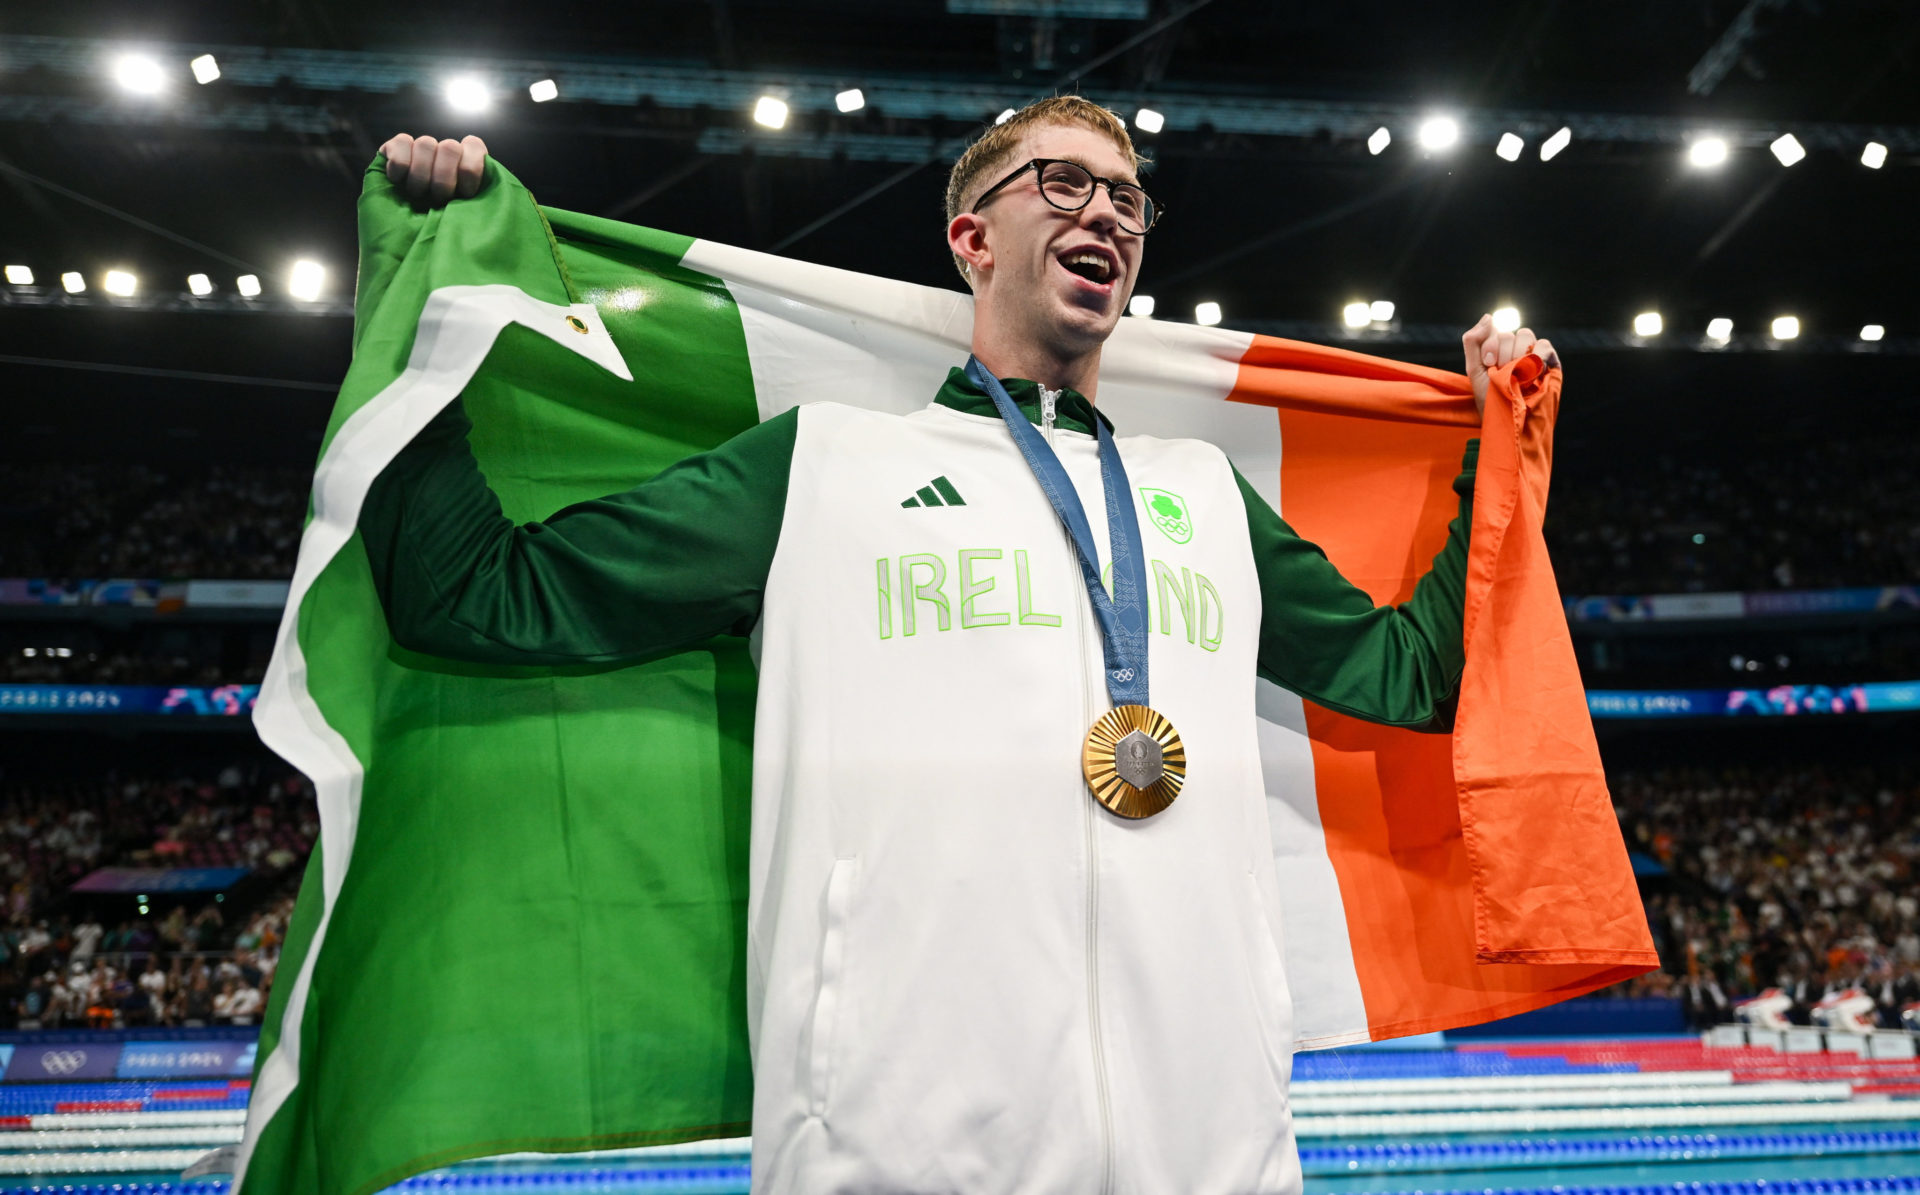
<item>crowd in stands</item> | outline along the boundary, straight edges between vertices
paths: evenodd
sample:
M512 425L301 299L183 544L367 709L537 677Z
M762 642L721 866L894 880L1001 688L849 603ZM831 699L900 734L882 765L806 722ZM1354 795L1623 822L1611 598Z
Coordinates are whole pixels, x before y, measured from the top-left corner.
M1545 531L1561 591L1567 595L1740 591L1910 584L1920 577L1920 472L1913 468L1911 443L1905 436L1835 435L1793 444L1792 451L1756 451L1731 459L1676 459L1652 452L1642 459L1608 460L1604 472L1583 471L1555 476Z
M1661 971L1605 991L1605 995L1671 995L1682 999L1696 1024L1730 1021L1734 1002L1771 987L1794 998L1795 1018L1805 1024L1807 1010L1828 994L1857 986L1875 1000L1882 1025L1899 1026L1901 1008L1920 1000L1920 775L1881 768L1809 765L1794 767L1703 767L1615 773L1610 780L1628 846L1665 866L1671 880L1648 895L1647 914L1663 963Z
M283 765L234 765L209 776L107 776L92 781L0 780L0 883L5 885L0 954L0 1016L42 1025L96 1023L182 1024L255 1015L268 987L291 906L291 893L319 832L311 784ZM248 868L230 906L225 893L148 905L152 913L130 918L134 894L74 893L73 885L99 867ZM111 906L122 914L101 916Z
M1910 583L1920 575L1920 481L1906 437L1835 434L1791 445L1792 468L1781 467L1788 450L1671 458L1657 454L1604 462L1605 469L1564 467L1554 482L1546 532L1562 590L1569 595L1754 590ZM0 556L0 577L101 578L107 577L283 579L292 572L311 476L306 469L224 466L165 471L146 466L0 464Z
M0 464L0 576L66 579L123 578L278 579L291 577L311 482L311 469L218 465L196 469L159 469L146 465Z

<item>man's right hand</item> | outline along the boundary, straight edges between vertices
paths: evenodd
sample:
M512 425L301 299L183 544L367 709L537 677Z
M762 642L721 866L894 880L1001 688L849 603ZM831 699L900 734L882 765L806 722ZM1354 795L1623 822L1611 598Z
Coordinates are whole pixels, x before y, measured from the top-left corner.
M387 177L414 202L434 207L443 205L453 198L470 197L476 193L482 180L487 152L485 144L479 137L470 135L458 141L397 133L379 149L387 157Z

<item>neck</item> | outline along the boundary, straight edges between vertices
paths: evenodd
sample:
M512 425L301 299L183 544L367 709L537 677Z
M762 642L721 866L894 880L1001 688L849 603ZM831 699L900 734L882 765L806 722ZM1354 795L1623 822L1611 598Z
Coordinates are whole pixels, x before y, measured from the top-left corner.
M1077 354L1062 354L1033 343L992 342L977 331L971 347L974 356L998 378L1028 378L1048 389L1068 388L1077 392L1091 402L1096 401L1101 347Z

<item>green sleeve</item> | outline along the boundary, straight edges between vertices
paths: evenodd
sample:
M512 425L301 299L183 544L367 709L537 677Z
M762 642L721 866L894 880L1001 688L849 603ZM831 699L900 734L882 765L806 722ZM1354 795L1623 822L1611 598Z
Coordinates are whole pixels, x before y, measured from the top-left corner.
M1458 517L1449 525L1447 542L1404 605L1376 607L1366 593L1343 577L1317 546L1300 537L1235 470L1246 509L1262 600L1258 661L1260 675L1322 706L1369 721L1426 731L1447 732L1452 727L1453 705L1464 663L1463 630L1465 578L1478 440L1469 441L1461 473L1452 485L1460 500Z
M746 634L757 619L784 509L798 416L795 410L761 423L710 451L687 458L627 492L568 506L541 522L517 526L504 516L467 443L471 424L457 400L440 413L387 467L371 487L358 524L395 643L425 654L493 664L553 664L621 661L683 648L721 633Z

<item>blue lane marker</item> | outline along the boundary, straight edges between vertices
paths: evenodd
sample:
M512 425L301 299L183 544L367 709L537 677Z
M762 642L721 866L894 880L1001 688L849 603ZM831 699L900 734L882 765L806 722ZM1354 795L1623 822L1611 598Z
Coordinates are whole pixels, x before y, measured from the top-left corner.
M1299 1151L1304 1172L1309 1175L1346 1175L1376 1171L1435 1171L1563 1165L1606 1165L1660 1161L1682 1161L1875 1153L1908 1153L1920 1151L1920 1129L1807 1133L1779 1133L1732 1136L1710 1133L1557 1140L1440 1141L1339 1146L1304 1146Z

